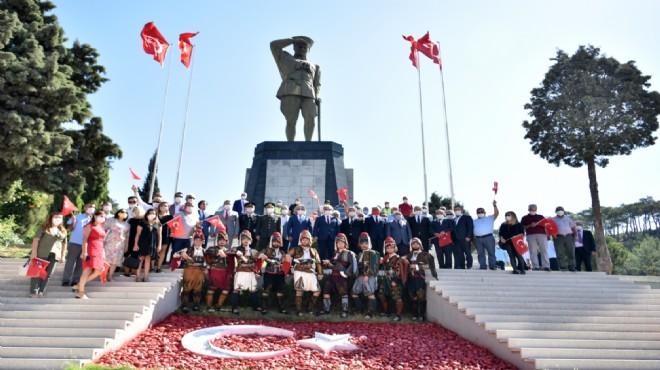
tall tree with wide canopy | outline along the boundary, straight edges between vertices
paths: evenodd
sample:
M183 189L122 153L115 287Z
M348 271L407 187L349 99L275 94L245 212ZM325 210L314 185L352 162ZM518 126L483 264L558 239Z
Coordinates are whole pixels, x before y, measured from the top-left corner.
M598 268L612 274L612 263L604 235L595 166L605 167L609 161L607 157L615 155L629 155L635 148L653 145L656 138L652 135L658 128L657 117L660 113L660 94L656 91L650 91L650 76L643 75L632 60L623 64L613 58L601 55L600 49L592 46L580 46L572 56L559 49L553 63L539 88L531 90L531 101L524 106L534 120L522 122L527 132L524 138L530 140L533 152L558 167L562 163L575 167L587 166L594 221Z

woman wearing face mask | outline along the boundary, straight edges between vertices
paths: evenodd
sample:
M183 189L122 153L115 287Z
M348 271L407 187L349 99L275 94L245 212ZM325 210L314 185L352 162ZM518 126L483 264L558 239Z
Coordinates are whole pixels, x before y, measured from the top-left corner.
M114 217L111 217L106 220L104 227L106 234L106 238L104 242L104 250L105 260L110 266L107 276L107 281L112 281L112 278L117 265L121 264L123 260L124 247L128 236L129 226L126 221L128 216L126 209L120 209L115 213Z
M93 221L88 224L83 231L83 240L81 257L83 270L79 284L73 287L74 291L77 291L76 298L85 299L89 298L85 294L85 286L87 282L99 277L104 268L104 241L106 234L104 229L105 215L105 211L99 210L94 213Z
M190 236L191 236L196 228L201 228L201 223L199 220L199 216L198 212L194 212L194 207L191 202L187 202L177 216L181 215L181 225L185 231L179 236L172 236L171 240L172 242L172 252L176 253L186 249L190 248L191 244Z
M525 274L526 266L523 258L516 250L511 239L515 236L520 234L524 234L524 227L518 221L516 214L511 211L505 213L506 220L500 227L499 232L500 242L499 240L500 247L508 252L513 270L513 274Z
M67 232L63 225L63 217L61 212L54 212L49 215L46 221L37 231L32 242L32 246L31 259L38 258L49 261L49 264L46 269L47 276L45 279L37 278L32 278L30 284L30 295L32 298L39 297L43 297L50 277L58 262L64 259L64 254L66 250L67 236Z
M169 212L169 205L166 201L158 204L158 212L157 214L159 222L161 225L161 245L158 251L158 257L156 269L155 273L160 273L162 272L161 268L164 262L166 256L168 252L170 243L171 242L170 235L170 231L169 226L165 224L174 218Z
M158 251L161 247L162 238L159 221L155 210L152 208L146 212L145 220L137 227L137 231L133 249L133 251L138 253L141 262L136 273L136 282L148 282L148 276L150 269L152 258L157 259ZM143 277L141 279L140 277L141 265L144 269Z
M102 209L105 213L106 215L106 219L109 219L114 217L111 212L112 212L112 202L108 201L107 201L102 204Z

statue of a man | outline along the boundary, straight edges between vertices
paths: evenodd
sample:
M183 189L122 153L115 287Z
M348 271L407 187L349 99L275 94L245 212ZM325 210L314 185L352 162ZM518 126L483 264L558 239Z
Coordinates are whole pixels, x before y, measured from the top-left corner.
M303 112L305 141L312 141L315 125L315 118L317 114L317 104L320 88L320 67L307 61L307 54L313 44L313 40L305 36L296 36L296 37L272 41L270 45L271 51L278 67L282 82L276 95L281 101L280 109L286 120L286 136L288 141L294 141L296 133L296 125L300 110ZM289 45L293 45L294 52L293 56L283 49Z

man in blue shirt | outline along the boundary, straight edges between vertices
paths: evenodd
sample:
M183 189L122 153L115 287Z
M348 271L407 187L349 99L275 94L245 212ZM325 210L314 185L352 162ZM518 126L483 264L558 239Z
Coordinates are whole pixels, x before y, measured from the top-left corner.
M477 208L477 219L473 219L475 243L478 255L478 261L480 265L480 269L484 270L488 268L491 270L496 270L495 241L493 234L495 219L499 216L499 211L497 207L497 202L493 200L494 214L487 216L484 208ZM486 250L488 254L488 264L486 264L486 259L485 254Z
M83 230L86 225L91 221L95 211L95 205L92 203L87 203L83 209L83 213L71 217L68 223L71 236L68 244L67 245L67 253L62 282L62 286L74 286L79 282L82 271L82 261L80 258L82 252Z

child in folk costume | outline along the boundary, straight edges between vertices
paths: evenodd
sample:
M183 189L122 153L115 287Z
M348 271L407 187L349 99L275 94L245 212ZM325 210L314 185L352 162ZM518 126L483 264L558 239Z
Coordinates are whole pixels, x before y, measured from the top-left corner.
M188 304L190 293L192 293L193 299L193 311L199 311L199 306L201 299L201 291L205 280L206 264L205 252L203 246L205 239L204 234L200 231L195 233L193 239L193 245L190 247L181 251L180 254L182 261L185 265L183 275L183 289L181 295L183 313L188 313L189 309Z
M326 279L326 283L323 289L323 314L330 314L331 308L331 294L338 294L341 298L342 318L347 318L348 312L349 276L355 276L357 269L357 260L355 255L352 251L348 250L348 240L345 234L339 232L335 239L334 248L335 252L333 256L330 260L323 260L323 266L331 270L330 274Z
M296 292L295 303L298 316L302 316L303 296L304 292L313 292L309 302L308 307L308 313L314 313L316 309L316 305L320 292L320 286L319 282L323 277L322 267L318 252L316 249L311 248L312 244L312 238L311 233L307 230L303 230L300 235L298 245L294 248L289 250L289 257L292 261L294 265L294 288Z
M362 251L360 253L357 258L358 270L357 277L351 291L356 313L362 312L363 308L363 303L361 299L360 294L368 297L368 305L367 312L364 317L371 318L376 314L377 308L377 303L375 295L377 288L377 277L379 269L379 262L380 257L377 251L372 250L371 240L368 233L364 232L359 236L358 244Z
M384 241L385 247L385 256L381 259L382 271L382 277L380 278L378 296L384 311L381 315L389 315L389 308L388 300L391 299L395 306L396 315L392 321L400 321L403 308L402 291L407 279L408 269L408 263L406 259L401 257L396 253L398 248L394 239L388 236Z
M418 319L425 320L426 308L426 270L430 270L433 277L437 280L437 276L434 259L432 255L422 249L422 244L420 238L413 238L410 244L412 251L405 257L409 264L408 287L408 291L412 301L412 320L414 321Z
M251 294L251 299L252 309L256 311L260 311L259 302L259 297L257 291L257 281L260 277L260 266L256 268L258 261L258 250L251 249L252 237L250 231L245 230L240 233L240 241L241 245L232 250L236 255L236 272L234 278L234 290L231 299L232 313L239 315L238 309L239 295L241 291L249 291Z
M214 312L216 309L220 311L231 289L231 279L234 273L235 263L235 254L231 253L226 247L229 241L229 237L226 233L222 232L217 234L216 241L216 246L208 248L206 252L206 259L209 266L209 284L206 297L207 312ZM214 308L213 302L218 298Z
M269 244L262 254L258 257L265 262L262 298L262 314L267 314L268 310L268 300L271 292L276 293L277 303L279 312L284 314L288 313L284 306L284 301L285 275L289 273L290 267L290 262L285 260L286 253L282 249L282 236L278 231L272 233Z

